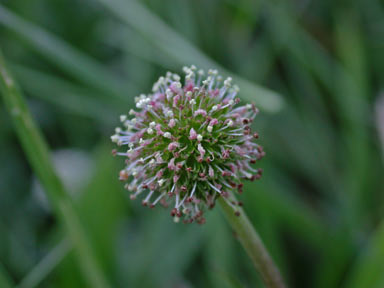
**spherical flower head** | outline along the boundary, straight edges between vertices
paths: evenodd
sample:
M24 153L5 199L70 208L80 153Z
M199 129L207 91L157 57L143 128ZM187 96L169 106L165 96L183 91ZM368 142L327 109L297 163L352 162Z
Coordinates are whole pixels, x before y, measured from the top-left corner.
M205 223L204 212L214 207L217 198L221 197L235 208L242 203L234 201L233 196L235 192L242 193L242 180L253 180L261 178L261 169L255 169L251 166L264 156L263 148L254 141L259 135L251 131L251 125L258 111L253 104L240 105L237 96L239 90L230 77L222 81L216 70L209 70L206 78L203 70L196 71L196 66L183 68L186 75L182 85L179 75L168 72L165 77L160 77L153 87L153 93L135 98L137 110L129 110L130 118L124 114L120 118L124 128L118 127L111 139L120 147L128 147L122 151L113 153L126 158L126 166L120 172L120 180L126 182L125 187L133 193L129 197L134 200L140 195L143 206L154 207L159 204L165 207L171 206L171 215L177 223L182 218L184 223L196 222L201 224Z

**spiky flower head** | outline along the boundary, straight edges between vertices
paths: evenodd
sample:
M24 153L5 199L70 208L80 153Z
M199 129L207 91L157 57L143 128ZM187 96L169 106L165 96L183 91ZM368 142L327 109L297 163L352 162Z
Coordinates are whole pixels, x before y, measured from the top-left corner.
M183 222L188 223L195 221L201 224L205 222L203 214L207 208L213 208L218 197L222 197L235 208L242 203L233 200L233 192L242 192L242 179L253 180L260 178L262 169L255 169L250 166L264 156L263 148L252 140L258 139L258 134L252 132L250 126L258 111L253 104L239 105L240 100L236 96L239 90L230 77L224 80L215 70L209 70L206 77L203 70L196 71L196 66L182 68L186 74L183 85L180 76L169 72L154 84L152 94L144 95L135 98L137 110L130 110L129 116L121 115L120 119L124 127L118 127L111 139L119 146L128 148L123 152L113 151L115 155L126 157L126 166L120 173L120 180L126 182L125 188L131 191L130 199L142 196L142 205L154 208L158 203L166 207L172 206L171 214L177 223L183 217Z

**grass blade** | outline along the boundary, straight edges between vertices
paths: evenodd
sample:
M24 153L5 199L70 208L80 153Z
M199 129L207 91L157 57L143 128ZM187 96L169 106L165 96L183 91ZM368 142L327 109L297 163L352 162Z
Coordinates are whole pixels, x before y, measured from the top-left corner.
M80 81L105 93L122 99L128 101L129 99L124 96L125 91L135 91L136 89L134 85L125 81L119 80L106 71L104 67L88 56L83 54L56 36L35 25L20 18L4 7L0 5L0 24L17 33L38 53L47 58L52 62L56 64L59 68L63 69L68 73L74 76Z
M5 288L10 288L15 286L11 284L13 283L12 282L10 278L7 273L3 267L1 263L0 264L0 287Z
M103 288L104 287L109 287L93 254L90 244L82 227L70 197L69 197L56 173L50 158L48 148L40 131L36 125L16 84L7 69L1 53L0 55L0 89L7 109L12 119L21 144L31 165L44 187L56 215L62 223L76 251L80 265L91 287Z
M231 73L213 61L161 20L160 18L148 10L145 6L134 0L127 1L115 0L98 0L125 22L143 35L157 47L170 57L175 59L181 65L187 65L194 64L204 69L215 68L219 69L223 75L230 75ZM278 93L256 85L236 75L234 78L241 88L243 97L246 101L253 101L261 108L271 112L275 112L281 109L284 101Z
M37 287L55 268L71 250L72 247L70 242L66 239L64 239L56 246L50 251L48 255L41 260L27 275L20 283L17 287L20 288L30 288Z
M95 93L87 89L82 89L73 84L59 78L34 69L29 68L19 65L9 65L17 78L26 91L38 99L40 99L76 115L78 115L91 118L101 122L101 124L109 123L111 124L116 122L116 116L118 112L122 112L122 108L121 101L114 103L109 103L112 101L103 101L103 99L95 99ZM102 119L99 115L103 115Z
M378 281L381 281L384 274L384 222L382 222L378 229L369 242L365 250L358 258L356 263L354 267L351 271L344 287L354 288L371 287L377 287Z

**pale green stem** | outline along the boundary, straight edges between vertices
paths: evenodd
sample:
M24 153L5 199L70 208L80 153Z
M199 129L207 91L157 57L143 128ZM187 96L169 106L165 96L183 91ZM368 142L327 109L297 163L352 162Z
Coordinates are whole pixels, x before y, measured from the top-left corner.
M25 153L33 169L44 187L51 204L54 212L65 228L71 242L72 242L81 267L88 282L90 287L100 288L109 287L95 256L71 199L57 175L51 160L49 151L46 143L42 135L30 113L25 101L14 80L10 74L0 51L0 91L4 100L6 109L8 110Z
M64 239L47 254L40 262L36 264L33 268L25 277L16 288L31 288L38 287L43 280L47 278L47 277L62 261L69 253L72 249L72 244L67 240L69 239Z
M260 237L252 225L244 211L240 208L235 208L228 204L224 199L220 197L219 202L226 217L232 228L236 234L236 236L253 262L257 270L260 274L267 288L282 288L286 287L278 269L264 245ZM239 216L235 216L235 212L240 212Z

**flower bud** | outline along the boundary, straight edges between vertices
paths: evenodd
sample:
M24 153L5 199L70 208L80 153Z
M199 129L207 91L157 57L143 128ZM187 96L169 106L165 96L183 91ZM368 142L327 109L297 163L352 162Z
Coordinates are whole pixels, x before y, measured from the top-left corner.
M132 191L131 200L142 196L143 205L153 208L159 203L165 207L172 206L171 214L175 222L196 223L202 224L206 221L203 215L206 210L213 208L218 197L222 197L230 206L240 206L240 202L233 200L234 193L242 193L243 187L242 180L257 180L262 176L262 170L250 167L265 155L262 147L254 142L258 137L257 133L251 131L251 125L258 111L253 104L240 105L236 96L239 90L230 77L223 81L217 70L210 70L206 78L203 70L197 71L196 66L182 68L186 74L184 81L179 75L168 72L166 77L161 77L153 86L153 93L148 95L143 94L135 98L137 111L131 110L128 114L135 118L130 119L125 115L119 116L123 127L116 128L111 140L119 146L128 146L121 152L114 150L113 154L125 157L126 167L119 172L119 180L126 182L125 188Z

